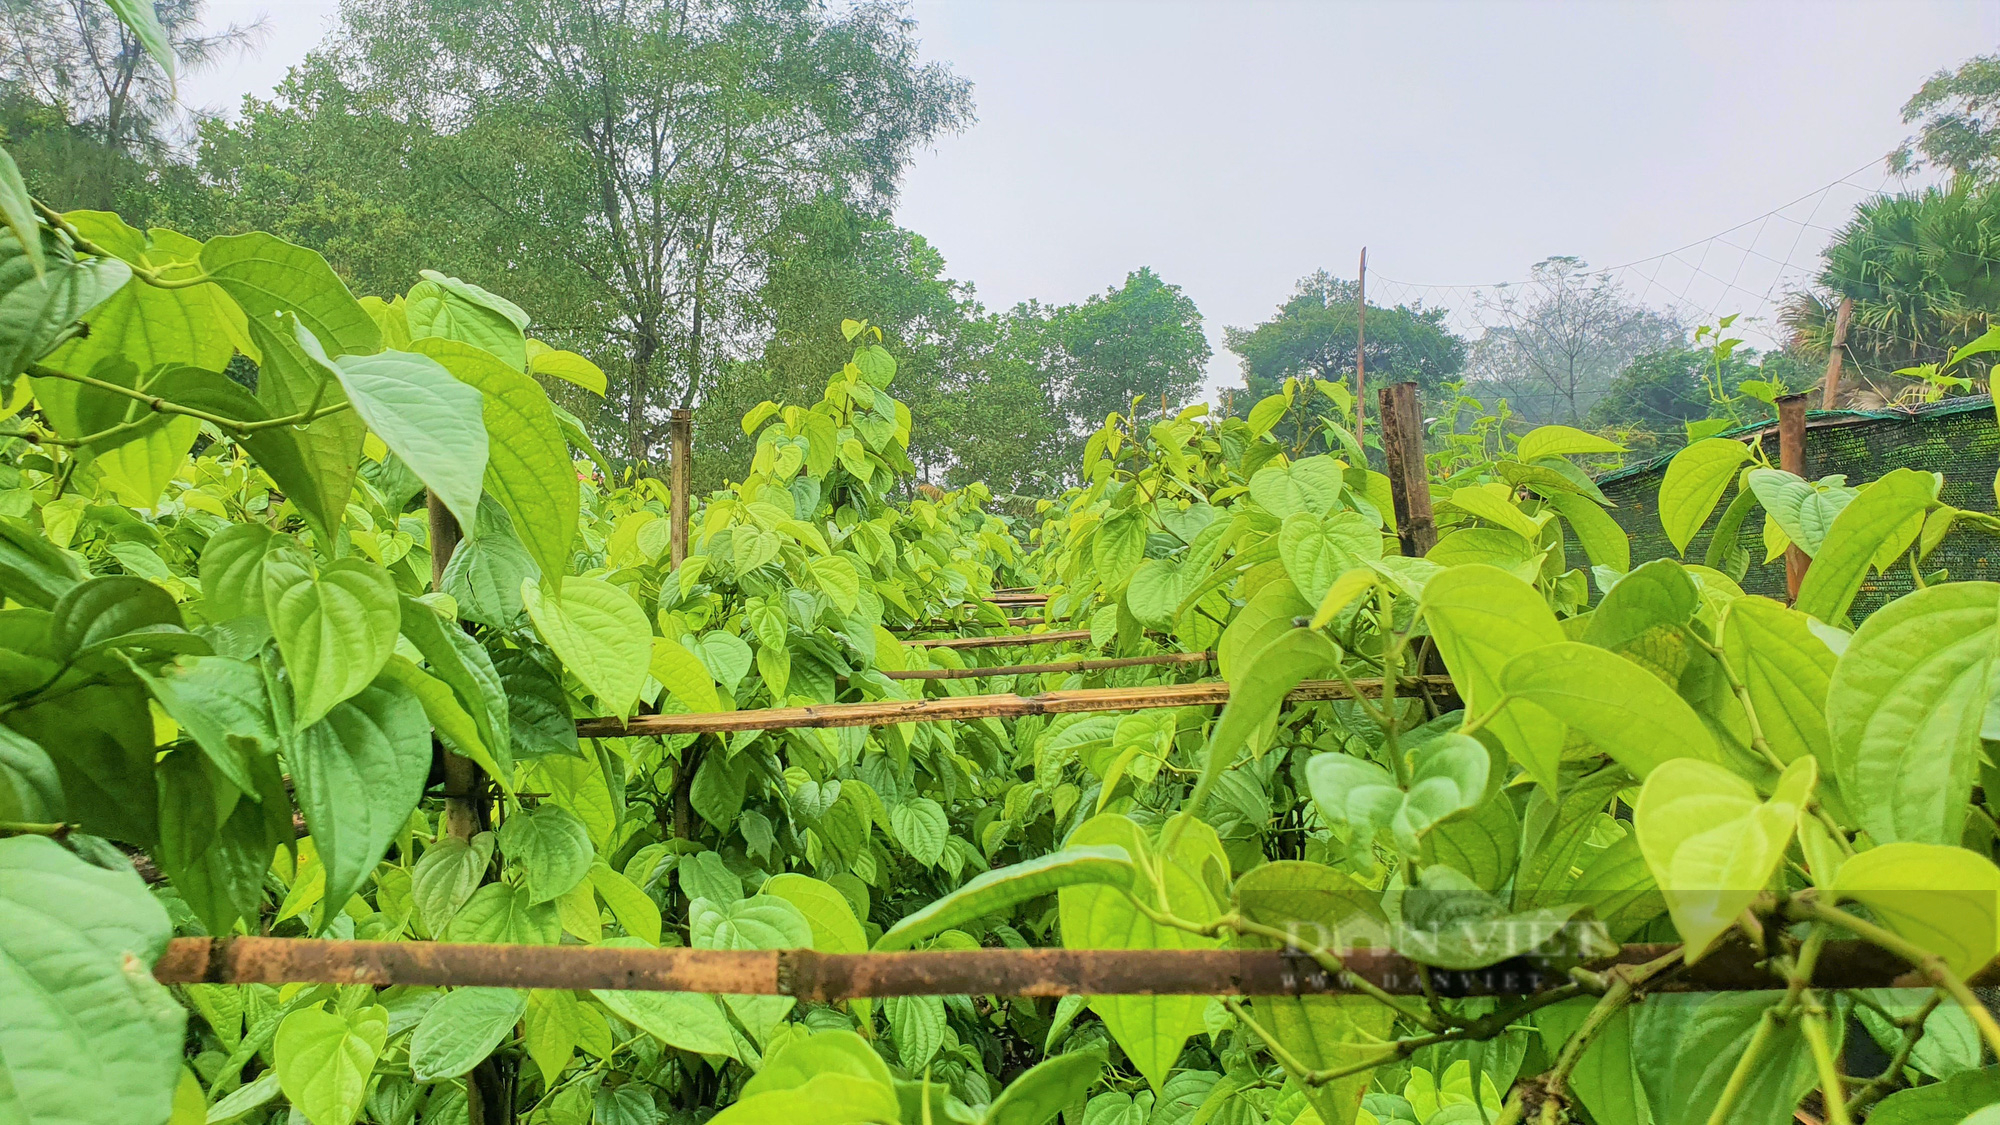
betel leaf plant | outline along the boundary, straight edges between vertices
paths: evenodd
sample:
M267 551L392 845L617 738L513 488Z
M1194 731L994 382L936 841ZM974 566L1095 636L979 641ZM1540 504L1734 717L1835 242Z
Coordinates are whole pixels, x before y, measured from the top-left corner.
M1854 623L1854 596L1869 572L1918 563L1941 517L1934 477L1893 471L1846 496L1761 476L1748 489L1814 561L1796 607L1742 594L1724 566L1632 558L1585 469L1612 444L1567 426L1443 443L1434 462L1442 538L1424 559L1401 555L1386 478L1367 469L1343 387L1293 382L1240 419L1110 417L1086 447L1079 487L1046 501L1029 529L984 511L985 492L912 489L893 360L864 321L841 326L856 350L817 403L760 406L743 421L758 447L747 478L703 499L676 564L664 487L613 472L538 379L604 386L588 361L534 341L528 315L497 293L436 273L390 299L355 298L314 252L262 234L196 241L95 213L55 214L0 177L0 411L0 996L0 1112L24 1122L651 1122L1110 1125L1755 1121L1966 1121L2000 1098L2000 1029L1970 990L2000 943L1989 727L2000 587L1938 577ZM862 997L845 1002L602 990L156 983L147 972L176 934L705 949L1288 948L1349 987L1339 996ZM816 730L579 738L577 720L636 716L1219 676L1233 686L1227 706ZM1062 656L1214 653L1203 661L967 679L891 675L1012 664L1050 647L957 650L908 644L919 632L1005 629L997 587L1047 593L1038 626L1088 632ZM1679 455L1660 502L1667 529L1701 526L1753 452L1698 442ZM1820 959L1858 940L1909 964L1912 988L1854 989L1819 984ZM1674 992L1688 966L1745 951L1766 990ZM1421 968L1407 996L1343 972L1356 946L1388 947ZM1462 999L1452 981L1529 966L1546 982L1532 995ZM1285 704L1305 679L1345 681L1348 699ZM1887 1060L1858 1070L1848 1040L1865 1033ZM1658 943L1640 963L1606 960L1618 943ZM431 516L464 532L446 559Z

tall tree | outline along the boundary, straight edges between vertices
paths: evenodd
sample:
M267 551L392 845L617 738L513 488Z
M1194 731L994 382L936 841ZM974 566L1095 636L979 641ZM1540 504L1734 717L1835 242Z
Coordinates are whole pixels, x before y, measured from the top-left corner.
M1359 333L1358 284L1320 270L1297 281L1294 292L1269 319L1251 328L1226 328L1226 347L1240 357L1245 381L1243 392L1232 405L1239 413L1280 388L1286 378L1317 378L1352 386ZM1445 309L1403 306L1385 307L1369 305L1366 323L1366 366L1376 380L1416 380L1426 392L1433 392L1462 369L1466 354L1466 342L1444 326Z
M1844 297L1855 300L1846 350L1856 376L1894 392L1896 369L1945 360L1950 350L1983 333L2000 309L2000 184L1977 187L1962 179L1952 188L1879 198L1863 203L1825 250L1816 290L1796 296L1787 306L1784 319L1794 329L1797 349L1806 356L1823 358L1830 344L1837 306Z
M1954 71L1941 70L1932 76L1902 108L1903 122L1920 126L1916 135L1905 141L1887 160L1891 171L1904 173L1928 166L1949 170L1958 178L1986 183L2000 175L2000 54L1973 57Z
M1130 410L1133 397L1143 394L1155 410L1181 405L1200 388L1211 353L1198 307L1178 286L1167 283L1146 266L1128 274L1123 285L1111 288L1061 312L1057 319L1058 337L1070 363L1051 375L1059 381L1058 399L1073 431L1082 436L1096 430L1109 412Z
M1580 423L1619 372L1636 356L1682 343L1686 332L1676 318L1633 301L1609 275L1589 272L1587 263L1573 256L1556 256L1536 264L1526 285L1504 287L1482 304L1491 325L1471 351L1472 388L1484 397L1506 396L1525 421Z
M173 82L127 26L103 0L0 0L0 129L31 190L57 207L120 211L142 226L154 217L150 186L184 172L180 149L189 118L177 102ZM198 71L254 44L262 31L261 22L202 33L205 0L156 0L157 16L182 73Z
M785 213L826 194L875 212L886 208L914 148L970 119L970 86L943 66L919 62L913 23L889 2L830 5L812 0L343 0L340 26L277 104L255 107L236 137L215 140L209 150L236 162L221 178L267 176L267 157L291 157L289 207L313 210L325 199L341 200L344 227L370 209L417 220L429 234L428 256L470 279L506 289L559 338L588 339L613 381L610 403L622 452L641 463L658 454L669 410L709 388L757 319L750 306L762 278L763 249ZM360 132L372 143L357 153L341 143Z

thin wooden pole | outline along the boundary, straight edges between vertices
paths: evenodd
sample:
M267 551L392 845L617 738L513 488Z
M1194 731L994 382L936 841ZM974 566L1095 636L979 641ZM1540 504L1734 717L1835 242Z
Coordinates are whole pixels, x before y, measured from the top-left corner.
M1327 974L1301 953L1279 950L1234 949L1096 950L1048 948L832 954L803 949L762 951L412 942L376 942L238 936L173 938L152 974L166 983L317 983L699 992L707 994L788 995L816 1002L861 997L982 994L1045 997L1076 995L1293 995L1358 991L1347 975ZM1392 994L1525 995L1569 982L1561 964L1523 956L1483 970L1420 972L1416 963L1383 947L1342 950L1346 972ZM1921 986L1921 974L1877 948L1858 941L1827 942L1816 963L1812 982L1826 988ZM1655 991L1736 991L1770 989L1773 979L1747 945L1723 944L1698 962L1652 986ZM1598 970L1655 960L1678 947L1638 943L1586 964ZM1973 979L1983 985L1997 974L1988 971Z
M636 715L624 723L612 716L577 720L579 737L606 737L841 727L879 727L915 722L960 722L983 718L1014 718L1035 715L1157 709L1187 706L1222 706L1230 700L1230 684L1212 681L1191 684L1053 691L1030 696L1003 694L899 700L895 699L723 712ZM1313 702L1379 696L1383 687L1379 678L1358 681L1306 680L1285 697L1287 702ZM1445 693L1454 691L1449 675L1404 676L1402 691Z
M483 771L470 759L440 746L444 757L445 833L455 840L468 841L486 828ZM494 1122L512 1120L504 1095L508 1082L490 1058L465 1075L468 1125L490 1125ZM443 590L445 571L463 536L457 519L434 491L425 492L430 539L433 590ZM487 873L481 872L477 881L485 881Z
M1795 394L1779 398L1777 402L1779 424L1780 468L1803 478L1805 472L1806 394ZM1786 548L1785 557L1788 601L1796 602L1802 582L1810 564L1810 558L1794 543Z
M675 408L670 417L670 564L677 567L686 559L688 549L691 490L692 411L687 408Z
M1128 658L1096 659L994 667L937 668L882 672L885 677L894 680L932 680L988 678L1018 675L1098 671L1118 668L1202 663L1214 658L1212 651L1191 653L1174 653Z
M1422 557L1437 543L1424 448L1423 427L1416 382L1403 382L1380 388L1381 437L1391 486L1398 535L1405 557Z
M1358 275L1357 325L1356 372L1355 392L1356 402L1356 440L1365 446L1365 322L1366 300L1366 247L1362 247Z
M903 641L906 646L966 649L1064 643L1089 639L1091 633L1087 630L1043 633L973 637L931 638L920 638Z
M446 750L444 756L447 833L454 838L467 841L484 827L479 795L483 782L480 769L470 759ZM426 492L427 514L429 526L433 590L443 590L444 575L451 557L462 539L462 530L455 517L434 492Z
M1822 409L1829 410L1838 408L1839 389L1842 376L1844 353L1850 326L1853 304L1853 297L1844 297L1838 308L1833 340L1830 349L1823 384Z

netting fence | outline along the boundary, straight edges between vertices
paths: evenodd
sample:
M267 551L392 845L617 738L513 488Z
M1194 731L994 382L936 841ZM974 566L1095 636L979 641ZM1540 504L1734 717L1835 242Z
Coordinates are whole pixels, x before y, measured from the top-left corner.
M1860 486L1900 467L1943 474L1942 502L1957 508L1994 514L1996 473L2000 471L2000 430L1991 396L1981 394L1907 408L1808 412L1804 456L1808 480L1844 473L1850 486ZM1617 506L1611 513L1631 539L1634 561L1676 556L1658 517L1657 494L1672 453L1603 476L1597 484ZM1955 529L1923 563L1925 574L1943 568L1952 580L2000 580L2000 540L1978 529ZM1742 524L1738 541L1751 560L1741 584L1747 592L1783 600L1787 591L1783 554L1767 562L1761 510ZM1906 566L1868 576L1851 614L1856 620L1914 587ZM1772 464L1778 461L1776 420L1739 427L1720 436L1761 442ZM1686 558L1699 562L1738 486L1732 483L1706 525L1689 546Z

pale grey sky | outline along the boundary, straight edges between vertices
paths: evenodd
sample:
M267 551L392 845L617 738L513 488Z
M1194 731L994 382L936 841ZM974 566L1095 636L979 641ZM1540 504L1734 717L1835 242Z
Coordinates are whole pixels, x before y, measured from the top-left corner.
M1321 266L1352 278L1359 247L1370 247L1371 297L1450 304L1461 328L1476 324L1475 291L1454 287L1522 278L1541 257L1569 253L1609 268L1637 295L1690 316L1766 313L1858 198L1888 185L1878 160L1907 134L1898 110L1929 73L2000 45L2000 2L1903 0L1783 2L1226 2L1215 0L918 0L912 6L927 57L947 60L974 83L979 123L919 156L908 176L897 220L928 237L991 308L1030 298L1074 302L1148 264L1198 302L1217 350L1211 383L1237 382L1235 359L1221 349L1222 326L1254 324L1284 299L1297 278ZM213 23L267 16L271 32L256 56L182 84L190 103L231 107L243 93L265 93L327 30L337 0L210 0Z

